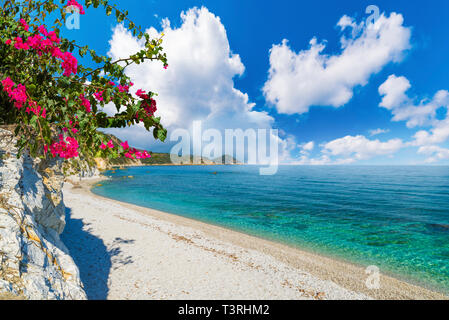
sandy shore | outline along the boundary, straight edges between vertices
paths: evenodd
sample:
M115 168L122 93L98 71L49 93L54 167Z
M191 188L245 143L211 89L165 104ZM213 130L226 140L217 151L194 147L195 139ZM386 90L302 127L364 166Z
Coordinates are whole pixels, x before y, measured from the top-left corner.
M77 184L65 183L64 198L67 208L67 225L62 237L80 269L81 276L89 299L448 299L443 295L381 274L381 289L369 290L365 284L367 276L364 268L215 226L189 219L100 197L90 192L91 185L100 181L90 179Z

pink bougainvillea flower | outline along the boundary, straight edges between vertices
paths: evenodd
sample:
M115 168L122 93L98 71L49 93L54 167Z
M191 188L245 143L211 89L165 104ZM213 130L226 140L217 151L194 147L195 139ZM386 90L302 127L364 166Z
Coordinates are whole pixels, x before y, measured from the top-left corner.
M85 13L83 6L80 4L75 0L68 0L67 7L73 6L78 8L79 12L79 14L84 15Z
M136 93L137 96L143 99L147 99L148 96L146 95L145 91L141 90L143 89L138 89Z
M4 91L6 92L16 108L21 109L26 103L28 99L25 86L21 84L18 84L15 88L15 83L11 80L12 79L8 77L1 81L3 88Z
M25 111L28 113L33 112L36 116L46 118L46 109L41 107L34 101L28 98L26 91L26 87L21 84L16 85L9 76L3 80L1 82L4 91L6 92L16 108L21 109L28 102L28 106Z
M78 62L76 58L69 52L63 52L56 45L60 43L60 39L57 35L55 31L48 32L44 25L38 26L38 31L47 38L43 38L41 35L37 34L31 36L24 42L21 37L16 37L14 40L14 47L17 49L28 50L31 48L35 50L38 56L41 56L45 53L49 53L54 57L58 59L62 60L61 66L64 70L63 75L68 77L73 74L77 74Z
M127 152L126 154L125 152L125 157L126 157L130 159L134 159L133 154L129 152Z
M38 27L38 31L45 36L49 35L48 34L48 32L45 26L46 25L42 25Z
M100 145L100 147L103 151L104 150L108 147L103 143Z
M90 101L86 98L84 94L81 94L80 97L81 102L82 106L84 106L87 113L89 113L93 110L91 110L91 106Z
M147 101L144 101L141 105L142 107L145 111L146 115L150 117L154 115L154 114L157 110L157 105L155 100L151 98L150 99L150 103L149 105Z
M52 31L48 33L47 36L51 42L52 41L54 43L58 44L60 43L60 39L59 39L54 31Z
M72 73L75 74L77 73L77 64L78 62L76 58L69 52L65 52L62 56L62 61L63 59L62 66L64 70L63 76L70 76Z
M155 100L151 98L150 97L146 92L140 89L136 91L137 96L144 100L141 104L142 108L145 110L145 114L148 116L153 116L154 114L157 110L157 105ZM138 119L142 121L144 119ZM139 117L136 114L137 118Z
M17 37L13 40L15 40L14 46L16 49L29 50L30 48L30 46L26 43L24 43L22 38L21 37Z
M26 88L26 87L21 84L18 84L16 88L12 90L11 95L12 100L14 100L14 105L19 109L21 109L26 102L27 101Z
M134 154L137 160L138 159L142 159L142 153L138 151L137 150Z
M44 50L43 46L41 42L42 40L42 36L38 35L36 35L28 37L27 42L27 43L29 46L39 52L38 53L38 54L43 52L42 51Z
M121 145L125 151L126 150L129 149L129 146L127 141L126 141L122 143L121 144Z
M7 93L10 93L15 85L15 84L10 77L8 77L1 81L1 82L4 89Z
M129 90L129 86L127 85L124 86L120 85L118 86L119 92L128 92Z
M104 99L102 95L103 95L104 91L100 91L95 93L94 92L94 97L99 101L104 101Z
M74 138L70 137L68 137L64 139L63 135L59 135L59 141L54 143L50 145L50 151L53 157L59 156L65 159L68 159L78 157L78 151L79 145L78 141Z
M130 159L146 159L151 157L151 155L146 151L140 151L134 148L130 148L124 155L124 156Z
M24 19L20 19L19 21L22 26L23 27L25 31L29 31L29 27L27 23Z
M113 147L114 149L114 145L112 140L110 140L107 144L108 147L112 149Z

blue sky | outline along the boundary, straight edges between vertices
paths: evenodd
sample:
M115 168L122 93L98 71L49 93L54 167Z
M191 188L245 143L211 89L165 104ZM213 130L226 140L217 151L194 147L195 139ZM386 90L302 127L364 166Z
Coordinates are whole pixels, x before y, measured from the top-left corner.
M423 1L282 1L183 1L129 0L114 2L128 11L131 18L145 29L155 28L154 32L166 31L166 46L170 67L166 74L152 66L145 69L131 69L130 74L138 84L159 92L159 111L169 131L195 120L205 120L205 127L232 128L280 128L283 143L282 160L287 163L314 164L449 164L449 120L445 114L449 103L448 62L449 2L445 0ZM81 30L64 30L64 36L75 39L81 44L89 44L101 53L119 58L139 43L117 27L113 19L105 17L101 9L89 9L81 19ZM169 151L171 145L151 142L138 130L113 132L137 145L159 151ZM375 4L382 15L374 32L363 22L369 15L365 13L366 6ZM346 47L342 46L342 36L348 40ZM309 41L316 38L312 47Z

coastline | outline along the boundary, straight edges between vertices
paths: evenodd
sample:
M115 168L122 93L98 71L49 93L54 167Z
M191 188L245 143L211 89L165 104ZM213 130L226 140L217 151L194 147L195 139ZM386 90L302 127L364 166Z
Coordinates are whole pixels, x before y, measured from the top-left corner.
M259 238L232 230L183 217L106 198L93 194L90 190L93 185L105 180L105 176L76 182L76 187L68 182L64 190L65 198L69 200L68 207L76 207L75 201L77 197L89 202L94 203L99 206L112 205L117 210L134 217L116 215L124 223L133 223L145 226L144 222L136 220L136 215L141 216L137 220L148 218L153 220L145 225L156 232L162 232L173 244L180 245L184 251L193 250L209 255L213 254L212 261L221 265L224 261L216 262L214 258L229 260L231 264L229 268L245 265L242 275L255 274L266 280L273 276L285 278L274 283L258 285L262 287L267 286L275 293L267 297L260 293L253 296L228 296L232 299L271 299L269 297L285 299L449 299L446 295L385 275L381 273L381 289L369 290L365 284L367 277L364 268L353 264ZM226 296L203 295L192 292L171 297L167 293L163 296L138 296L122 297L111 291L110 299L129 298L152 298L161 299L165 298L188 299L225 299ZM153 276L163 278L168 275L162 275L157 273ZM163 274L166 267L161 260Z
M172 166L176 167L189 166L237 166L246 165L238 163L234 164L220 164L216 163L212 164L195 164L193 163L185 164L161 163L163 164L127 164L115 165L111 165L111 168L107 170L116 170L120 168L135 167L141 167L162 166Z

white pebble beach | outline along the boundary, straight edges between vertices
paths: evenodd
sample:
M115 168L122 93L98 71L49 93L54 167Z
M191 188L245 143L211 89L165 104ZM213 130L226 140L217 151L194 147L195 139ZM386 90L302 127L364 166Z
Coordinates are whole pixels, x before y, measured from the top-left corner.
M169 299L286 299L290 300L303 299L447 299L444 295L382 274L380 289L367 289L365 269L348 263L254 237L234 231L151 209L143 208L94 195L90 191L91 185L101 180L97 179L74 183L66 182L64 188L64 199L67 209L67 224L62 238L79 268L83 284L89 299L150 299L154 300Z

